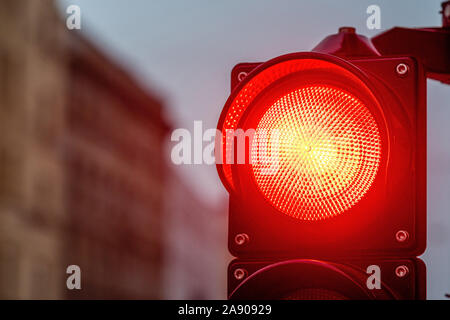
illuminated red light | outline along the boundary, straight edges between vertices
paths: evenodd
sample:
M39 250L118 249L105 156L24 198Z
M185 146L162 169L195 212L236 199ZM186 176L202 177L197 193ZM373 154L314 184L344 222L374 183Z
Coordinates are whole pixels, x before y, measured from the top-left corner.
M321 220L341 214L357 203L367 192L374 180L380 164L381 152L381 141L378 126L371 112L357 97L339 88L323 85L309 85L295 90L281 97L267 109L258 123L251 151L253 176L260 191L269 203L285 214L303 220Z
M411 57L384 57L379 55L342 57L318 52L297 52L277 57L264 62L246 62L237 64L231 71L231 92L224 105L218 123L215 145L216 167L221 181L229 193L228 248L235 258L228 270L229 299L414 299L425 297L425 265L408 260L423 253L426 247L426 72L418 60ZM408 283L391 283L392 278L382 283L382 290L373 290L373 284L366 286L367 275L379 273L372 265L391 271L397 279L409 272ZM398 75L398 65L408 65L408 75ZM296 257L309 257L304 261L287 261ZM394 272L402 267L407 266L408 272ZM324 256L331 261L313 260ZM407 236L397 237L401 232Z
M326 68L333 69L339 69L336 65L325 61L313 59L302 59L298 60L287 61L274 65L253 77L238 93L224 110L224 117L219 122L219 127L223 134L223 165L221 165L219 171L221 171L226 182L232 189L234 186L231 169L231 165L226 160L226 155L231 152L232 141L227 141L228 136L226 134L227 130L236 130L239 122L243 114L256 97L269 86L276 81L295 72ZM347 77L353 77L350 73L340 69L341 72L345 72Z

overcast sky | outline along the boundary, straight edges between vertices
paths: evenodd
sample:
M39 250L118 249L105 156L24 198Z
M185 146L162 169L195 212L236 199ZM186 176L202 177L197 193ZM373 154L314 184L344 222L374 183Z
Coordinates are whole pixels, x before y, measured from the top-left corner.
M164 99L166 103L166 115L174 128L181 127L192 129L194 120L202 120L205 128L214 128L229 91L229 72L237 62L254 61L263 61L282 54L297 51L308 51L324 37L337 31L340 26L355 26L358 32L370 37L394 26L440 26L440 0L370 1L306 1L294 0L262 1L226 0L222 1L200 0L183 1L143 0L124 1L114 0L58 0L63 15L68 4L79 4L82 16L82 32L104 51L133 74L144 86ZM428 189L429 243L425 258L428 268L429 298L443 298L445 292L450 292L450 127L450 87L432 81L428 81ZM208 198L213 203L225 197L226 193L219 180L214 166L197 165L178 167L180 173L198 194ZM368 30L366 26L366 9L372 3L381 7L381 30Z

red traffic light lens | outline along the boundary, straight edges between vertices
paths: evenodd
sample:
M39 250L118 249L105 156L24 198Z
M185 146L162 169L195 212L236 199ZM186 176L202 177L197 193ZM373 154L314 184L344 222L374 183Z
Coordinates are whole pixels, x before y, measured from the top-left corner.
M253 199L255 205L268 204L279 212L302 221L321 221L338 216L352 208L366 196L371 186L375 184L389 153L389 143L383 109L366 75L353 65L336 57L312 53L296 53L273 59L258 66L235 88L224 107L218 126L222 133L222 162L217 165L220 177L229 191ZM242 157L243 136L251 137L250 149L245 148L246 163L239 162Z
M219 175L221 175L222 180L227 188L234 189L234 183L232 175L231 164L227 162L226 158L232 151L232 141L228 141L228 135L225 133L229 130L237 130L238 124L244 113L251 104L266 88L271 86L275 82L295 72L327 69L342 73L349 77L355 77L351 73L332 63L317 59L295 59L284 61L267 66L253 77L248 76L249 81L239 89L235 95L231 95L224 108L220 117L218 127L222 134L222 139L223 146L222 153L222 164L218 166Z
M372 114L362 101L350 93L340 88L324 85L310 85L296 89L280 98L268 108L259 121L251 151L252 163L251 167L257 186L267 201L280 211L295 218L313 221L326 219L343 213L359 201L369 189L375 178L380 163L381 153L381 141L378 126Z

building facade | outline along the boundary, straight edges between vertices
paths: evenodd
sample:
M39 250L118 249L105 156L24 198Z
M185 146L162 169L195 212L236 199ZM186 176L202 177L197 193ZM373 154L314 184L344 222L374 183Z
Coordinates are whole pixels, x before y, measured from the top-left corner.
M67 76L63 41L64 33L57 14L41 2L20 0L0 2L0 132L0 298L61 298L62 290L60 283L63 276L62 264L61 231L66 219L63 197L65 187L64 164L59 154L61 138L64 132L64 106Z
M168 128L161 115L162 103L142 90L131 78L81 37L72 37L69 47L69 76L64 140L63 149L67 191L66 200L69 224L66 254L67 262L79 265L85 274L83 291L70 291L70 297L105 298L160 298L163 242L162 222L163 202L162 192L167 170L164 163L164 143Z
M162 148L168 128L161 115L162 103L148 94L128 75L75 32L67 30L51 1L6 0L0 2L0 48L1 104L0 131L0 298L161 298L162 243L162 193L165 173ZM66 290L66 267L72 264L80 266L82 275L82 290Z
M97 299L224 298L226 289L226 219L224 207L213 208L190 192L189 186L168 166L167 147L169 128L163 116L163 103L153 94L143 90L137 82L76 31L67 29L64 19L56 10L52 0L1 0L0 5L0 299ZM81 269L81 290L68 290L66 268L75 264Z
M206 199L201 200L178 174L176 168L169 171L165 188L166 208L166 215L165 222L167 233L165 243L164 298L171 299L226 299L227 281L227 265L232 258L227 252L227 243L226 232L227 226L226 203L219 203L214 206Z

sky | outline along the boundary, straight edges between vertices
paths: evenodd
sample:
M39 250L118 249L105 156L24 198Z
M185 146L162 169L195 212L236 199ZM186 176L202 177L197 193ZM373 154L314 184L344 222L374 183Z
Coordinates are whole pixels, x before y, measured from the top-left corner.
M230 70L239 62L264 61L285 53L310 50L327 35L335 33L340 26L355 26L358 32L369 37L396 26L412 27L441 25L439 0L370 1L358 0L347 1L253 0L232 0L222 1L200 0L183 1L145 0L122 1L118 0L57 0L63 16L68 5L77 4L81 9L82 33L120 65L133 74L144 87L164 99L166 106L165 115L174 128L185 128L192 130L194 120L202 120L204 128L215 128L222 108L229 94ZM445 292L450 292L450 124L450 87L434 81L428 81L428 250L424 256L428 269L428 297L438 299L443 297ZM199 196L213 203L222 201L227 195L219 180L214 165L184 165L176 168L179 173ZM381 30L367 30L367 6L377 4L381 9Z

